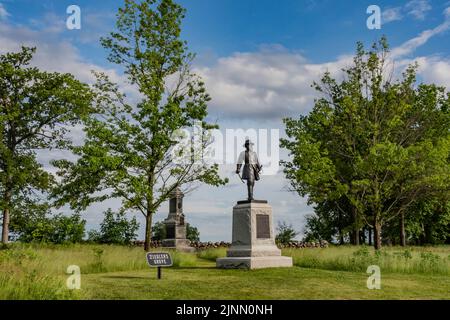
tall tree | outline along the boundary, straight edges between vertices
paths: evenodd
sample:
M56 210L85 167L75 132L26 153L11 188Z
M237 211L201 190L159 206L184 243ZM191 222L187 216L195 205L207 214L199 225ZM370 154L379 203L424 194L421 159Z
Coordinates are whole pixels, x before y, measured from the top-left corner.
M72 75L55 73L43 72L29 65L36 48L22 47L21 51L14 53L7 53L0 56L0 192L2 196L0 200L0 207L3 213L2 232L2 243L8 243L10 216L13 206L26 199L30 200L43 191L47 191L52 181L52 177L35 158L37 150L68 147L69 141L66 134L70 126L80 122L81 117L89 113L91 94L88 86L77 81Z
M450 177L449 155L450 147L449 131L450 127L450 96L445 94L445 89L434 85L416 85L416 65L410 66L398 82L391 79L392 70L388 69L389 62L387 41L383 38L368 51L359 43L353 65L344 70L345 79L339 83L327 73L315 87L324 96L317 100L312 113L297 120L285 119L288 139L282 139L282 145L291 152L293 159L284 163L285 172L293 187L302 195L308 195L311 203L333 203L344 215L352 217L356 242L359 236L356 232L363 226L371 226L374 231L374 247L380 249L382 226L392 220L402 216L419 197L439 192L448 192ZM349 205L347 209L341 207L342 200Z
M145 216L145 251L150 249L152 218L162 203L167 200L175 189L181 186L188 191L200 182L218 186L228 182L218 177L218 166L202 161L202 153L197 151L192 152L190 143L184 149L179 147L177 135L182 128L189 128L200 122L205 130L196 141L202 151L211 141L206 131L217 127L204 122L207 115L207 104L210 98L201 79L189 70L193 55L188 53L186 42L180 39L181 25L186 10L171 0L154 0L136 1L126 0L124 7L119 9L116 26L118 30L100 42L110 52L109 61L123 67L130 84L139 90L140 98L138 103L131 104L117 86L103 74L98 74L97 91L97 106L100 113L86 122L86 138L84 146L72 149L79 159L75 164L64 160L55 162L60 169L59 174L63 177L61 186L57 191L59 203L70 203L72 207L82 209L95 201L102 201L108 198L120 198L124 209L139 210ZM190 161L174 161L173 154L180 156Z

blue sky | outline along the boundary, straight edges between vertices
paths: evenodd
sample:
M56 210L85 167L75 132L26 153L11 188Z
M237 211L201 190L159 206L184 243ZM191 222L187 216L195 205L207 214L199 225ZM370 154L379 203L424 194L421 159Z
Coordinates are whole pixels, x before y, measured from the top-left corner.
M418 18L409 12L414 9L405 7L409 1L381 1L283 0L282 2L271 0L246 0L242 1L230 0L184 0L179 2L188 10L183 29L183 36L189 42L190 48L201 56L211 54L220 57L227 56L235 52L244 52L257 50L262 44L279 44L290 50L299 50L314 62L328 61L337 55L351 51L357 41L371 42L385 33L393 46L398 45L422 31L433 27L442 21L444 9L449 5L449 1L429 1L430 8L424 11L424 18ZM81 53L88 59L102 58L102 51L97 40L92 39L88 44L80 39L82 35L106 32L114 26L114 17L118 7L122 5L122 0L90 1L86 0L70 1L62 1L2 0L3 6L11 15L10 22L14 24L36 27L36 21L40 21L40 29L50 25L63 24L66 16L65 11L68 5L77 4L82 10L82 19L87 18L81 30L65 31L62 36L74 39L73 43L86 51ZM366 8L372 4L377 4L382 10L404 7L400 12L402 17L395 21L384 23L381 30L370 30L366 28ZM425 54L449 51L450 41L443 41L445 35L433 39L425 46L419 49L418 54ZM53 17L53 21L48 21L48 16ZM55 21L58 16L60 21Z
M450 1L411 0L405 1L259 0L180 0L181 4L188 10L183 25L183 38L187 40L190 50L198 54L193 69L204 78L213 99L210 106L211 118L217 120L223 130L230 128L276 128L282 130L281 118L308 113L316 96L309 85L327 70L339 78L341 68L349 64L357 41L369 44L383 35L387 36L392 48L396 68L400 71L413 61L420 62L419 79L425 82L431 82L450 87ZM0 53L17 49L21 44L38 46L38 51L34 63L41 68L72 73L85 82L91 82L90 68L105 71L127 91L134 92L126 83L120 70L106 61L106 52L100 47L98 38L112 30L117 8L123 4L121 0L90 1L86 0L0 0ZM231 173L231 166L222 166L222 173L233 178L230 185L219 190L205 186L185 199L186 218L200 229L202 240L231 240L231 207L244 193L244 189ZM275 221L284 220L292 223L301 232L305 215L313 211L306 204L306 200L286 191L287 182L280 171L276 175L265 177L256 190L258 197L268 199L274 208ZM69 30L65 27L67 6L76 4L81 8L82 30ZM366 25L368 5L379 5L382 13L382 30L369 30ZM94 206L85 213L89 228L97 226L102 217L100 212L109 207L118 207L117 200L109 203ZM71 155L63 154L46 154L41 157L45 166L51 158ZM167 206L163 206L155 220L161 220L167 215ZM79 127L75 132L81 140ZM283 150L280 157L287 158Z

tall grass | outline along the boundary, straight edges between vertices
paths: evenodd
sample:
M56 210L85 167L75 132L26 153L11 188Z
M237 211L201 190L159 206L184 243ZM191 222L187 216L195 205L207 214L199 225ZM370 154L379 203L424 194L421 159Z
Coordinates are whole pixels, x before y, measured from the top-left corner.
M450 275L450 252L449 247L411 247L407 248L391 247L376 251L372 248L366 246L358 247L343 246L318 249L283 249L283 255L292 256L294 261L294 265L301 267L335 270L361 272L365 272L370 265L378 265L382 271L396 273L410 273L429 274Z
M48 274L65 274L68 266L73 265L79 266L82 274L87 274L139 270L148 268L145 256L145 251L140 247L108 245L74 244L76 245L53 245L31 244L17 244L12 246L11 245L9 250L0 250L0 254L17 256L26 255L30 261L34 261L33 267L40 268ZM174 262L174 266L193 266L197 260L195 254L191 254L161 249L152 249L152 251L169 251Z
M385 248L380 251L375 251L372 247L364 246L359 247L349 246L332 246L328 248L287 248L282 250L283 255L292 257L295 265L300 267L333 270L357 272L366 272L369 265L378 265L383 272L450 275L450 246L432 247L410 247L406 248L396 247L389 247ZM218 248L216 249L208 249L197 252L197 256L202 259L214 261L218 258L226 256L226 248Z
M80 267L81 274L88 274L140 270L149 268L146 261L145 252L142 248L136 247L97 245L54 245L32 244L14 244L0 250L0 299L75 299L83 297L83 290L67 290L65 282L68 276L65 272L70 265L76 265ZM197 260L196 255L171 251L174 267L191 267L196 265Z
M226 255L227 248L215 248L213 249L208 249L202 250L197 252L197 257L203 259L210 261L214 261L215 262L217 258L225 257Z
M53 276L44 272L45 267L38 257L36 253L28 249L23 250L0 250L0 299L32 299L36 300L41 299L76 299L81 297L80 293L75 291L71 291L66 288L62 278Z
M173 267L194 267L196 266L198 262L196 257L194 254L188 253L179 252L175 251L170 251L171 254L173 262Z

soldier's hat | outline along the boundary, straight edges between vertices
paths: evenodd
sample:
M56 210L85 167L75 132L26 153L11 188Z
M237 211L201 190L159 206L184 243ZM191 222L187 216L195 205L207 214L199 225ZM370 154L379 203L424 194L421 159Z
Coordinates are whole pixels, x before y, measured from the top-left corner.
M248 145L254 145L254 144L250 139L246 139L245 142L244 147Z

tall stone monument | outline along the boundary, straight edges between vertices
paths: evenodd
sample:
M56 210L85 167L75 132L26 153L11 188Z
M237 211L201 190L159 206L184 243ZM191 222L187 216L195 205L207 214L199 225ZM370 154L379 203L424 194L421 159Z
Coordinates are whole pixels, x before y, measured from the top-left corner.
M183 199L184 195L181 190L178 188L171 194L171 198L169 202L169 213L167 218L163 222L165 226L166 232L166 238L162 242L163 247L171 249L175 249L179 251L190 252L196 251L190 245L190 241L186 237L187 232L186 230L185 217L183 211Z
M259 174L261 170L261 166L258 160L257 154L251 150L251 143L248 139L245 144L246 151L243 151L239 157L236 173L239 174L243 161L245 163L241 180L247 180L248 199L244 201L238 201L233 210L232 237L232 244L227 253L227 257L217 259L216 264L218 268L242 268L251 269L277 267L292 267L293 263L291 257L281 256L281 250L276 246L273 228L272 207L268 204L266 200L253 200L253 189L255 181L259 180Z

